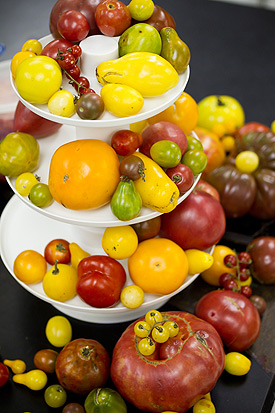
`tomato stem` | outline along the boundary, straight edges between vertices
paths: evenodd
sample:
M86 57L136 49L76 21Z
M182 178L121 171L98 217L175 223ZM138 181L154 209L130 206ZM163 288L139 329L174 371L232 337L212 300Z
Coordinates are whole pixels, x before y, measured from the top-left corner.
M53 268L52 274L56 275L57 274L59 273L59 270L57 266L58 260L55 260L54 269Z

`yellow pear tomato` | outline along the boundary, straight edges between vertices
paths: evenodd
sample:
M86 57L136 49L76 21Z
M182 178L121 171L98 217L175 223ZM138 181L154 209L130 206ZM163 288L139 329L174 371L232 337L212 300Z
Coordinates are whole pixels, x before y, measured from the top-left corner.
M200 250L196 249L188 249L190 250L185 250L185 253L188 261L189 267L189 271L187 272L191 275L194 275L202 272L208 269L212 266L213 262L213 258L210 254Z

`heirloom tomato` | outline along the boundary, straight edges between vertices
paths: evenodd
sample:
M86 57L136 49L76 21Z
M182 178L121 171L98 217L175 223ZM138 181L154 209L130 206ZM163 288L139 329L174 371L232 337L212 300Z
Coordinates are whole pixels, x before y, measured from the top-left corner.
M149 24L154 27L160 32L162 28L167 27L171 27L175 29L176 28L176 24L174 19L166 10L159 6L155 4L154 5L154 9L152 14L149 18L142 22ZM136 20L133 20L134 25L135 24ZM140 0L141 1L139 2L144 4L144 2Z
M48 102L48 108L50 112L52 114L64 117L71 117L75 112L76 111L74 101L74 97L71 92L64 90L59 90L53 94L50 98Z
M37 183L31 187L30 192L28 196L31 202L36 206L40 208L43 208L48 206L52 203L53 199L53 198L49 190L49 188L47 184L43 183Z
M86 38L89 32L89 23L85 15L80 12L76 10L67 10L61 14L59 18L57 23L57 27L59 32L62 37L73 42L79 42Z
M58 347L62 347L66 345L67 343L71 341L72 337L72 327L70 322L66 317L62 316L52 316L48 321L46 325L45 332L46 336L48 340L53 346Z
M225 151L220 139L215 133L208 130L200 127L196 127L195 132L199 139L202 145L203 150L207 157L207 164L203 172L204 175L206 175L214 169L220 166L224 163L225 159Z
M138 238L136 233L134 229L128 225L123 226L119 226L111 227L106 228L103 234L102 239L102 246L107 255L108 255L112 258L120 260L128 258L134 253L138 245Z
M140 306L144 301L144 291L139 286L131 284L123 288L121 292L120 299L122 304L126 307L131 309L140 307Z
M130 12L132 18L138 21L143 21L148 19L152 16L154 9L154 2L151 0L131 0L128 6L128 8Z
M67 394L64 388L61 386L57 384L53 384L48 387L47 388L44 393L44 398L47 405L53 408L57 408L63 406L65 403L67 399Z
M163 168L172 168L177 166L181 160L182 154L180 147L175 143L169 140L164 139L154 143L150 149L150 154L151 158Z
M42 390L46 385L47 383L48 378L45 372L41 370L37 369L34 369L27 372L26 373L16 374L13 376L13 380L15 383L19 383L24 385L30 389L36 391Z
M162 217L158 216L156 217L139 223L133 224L132 225L132 226L136 232L138 237L138 241L140 242L147 239L156 237L159 234L161 225L161 218Z
M121 35L131 24L131 16L130 12L125 4L120 1L116 0L105 0L99 4L96 8L95 13L95 18L96 24L102 34L113 37Z
M15 188L20 195L23 196L28 196L32 187L38 183L40 182L37 178L37 176L30 172L24 172L17 177L15 181Z
M62 413L85 413L84 408L81 404L73 402L68 404L63 408Z
M234 275L236 271L231 268L227 267L224 262L224 258L228 255L236 256L236 253L230 248L226 246L222 245L216 245L212 254L213 262L212 266L208 269L202 272L201 275L204 281L211 285L216 286L220 286L219 280L220 276L224 273L232 272Z
M71 255L69 246L69 242L63 239L54 239L47 244L44 250L44 255L46 260L49 264L54 265L57 260L60 263L68 264L70 261Z
M35 55L35 53L28 51L20 51L14 55L11 61L11 65L10 67L13 78L15 78L17 68L20 63L24 60L30 57L34 57Z
M55 363L58 353L57 351L50 349L42 349L35 353L33 360L35 367L45 372L46 373L54 373L55 369ZM49 334L49 329L48 332Z
M50 298L57 301L64 302L71 299L76 296L77 274L76 269L71 266L67 264L59 263L56 261L54 266L53 266L48 270L43 279L43 289L46 295Z
M41 53L41 55L50 57L55 60L57 61L58 60L58 56L60 53L60 51L72 48L73 44L73 43L68 40L59 38L54 40L53 40L46 45L43 49Z
M269 236L261 236L255 238L248 244L247 249L251 257L252 261L250 265L250 270L254 278L259 282L265 284L275 284L275 237Z
M0 363L0 387L6 384L9 378L9 370L1 361Z
M40 55L42 50L42 46L39 40L35 39L28 39L23 45L21 49L21 51L29 51L35 53L36 55Z
M111 145L118 155L125 156L131 155L133 153L141 146L143 139L141 134L130 130L125 129L127 130L120 130L116 132L112 135L111 141Z
M126 404L120 394L115 390L108 388L96 388L91 391L86 398L84 405L86 413L127 413L127 408Z
M21 281L27 284L33 284L42 281L47 271L47 263L45 259L41 254L36 251L32 250L26 250L18 254L14 262L13 269L15 276Z
M225 369L228 373L233 375L240 376L247 374L249 371L251 366L251 362L247 357L240 353L236 352L230 352L225 355Z
M26 363L22 360L18 359L12 360L4 359L3 362L6 366L10 367L13 373L18 374L16 373L21 373L25 372L26 368Z
M194 176L192 171L188 166L181 163L180 163L175 167L166 169L166 173L172 180L177 186L181 195L188 191L192 186L194 182Z

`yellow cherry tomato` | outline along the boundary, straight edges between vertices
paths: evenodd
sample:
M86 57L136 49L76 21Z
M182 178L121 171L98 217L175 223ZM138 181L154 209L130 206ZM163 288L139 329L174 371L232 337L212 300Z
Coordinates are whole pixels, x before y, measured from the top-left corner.
M77 270L68 264L56 263L45 275L43 279L43 289L46 295L52 299L57 301L64 302L73 298L76 294L76 287L78 279Z
M39 56L33 55L35 57L27 58L18 65L15 76L17 90L23 99L33 104L46 104L52 95L60 88L62 81L62 71L58 63L53 59L47 56Z
M251 366L251 362L247 357L240 353L236 352L230 352L225 355L225 365L224 369L230 374L232 375L241 376L247 374L249 371Z
M120 299L122 304L126 307L131 309L140 307L141 305L144 301L144 291L139 286L135 285L130 285L125 287L124 287L121 292Z
M72 327L70 322L66 317L62 316L52 316L48 321L46 325L45 332L47 338L50 343L51 344L56 347L63 347L71 341L72 337Z
M64 90L60 90L56 92L50 97L50 98L48 102L48 108L50 112L52 114L64 117L70 117L74 114L76 110L74 101L74 97L72 93L68 91Z
M36 56L35 53L28 51L20 51L14 55L11 61L11 65L10 67L13 78L15 78L18 65L24 60L30 57L32 57Z
M142 339L141 339L138 344L138 348L140 352L142 355L146 355L148 356L153 354L155 350L155 344L153 340L149 337L147 337Z
M230 248L226 246L222 245L216 245L214 248L213 254L212 255L213 259L213 263L211 267L207 270L206 270L201 273L201 277L210 285L219 286L219 280L220 276L224 273L231 273L235 274L235 269L234 272L232 268L228 268L224 263L224 259L226 255L236 255L236 253Z
M47 376L45 372L41 370L37 369L26 372L28 373L16 374L13 377L13 381L16 383L22 384L31 389L31 390L38 391L44 388L47 382Z
M115 259L120 260L129 258L136 250L138 246L138 237L134 229L128 225L123 226L111 227L106 228L103 234L102 239L102 246L107 255Z
M17 359L15 360L11 360L5 359L2 363L9 367L10 367L13 373L18 374L24 373L26 369L26 363L22 360Z
M189 267L189 271L187 272L191 275L197 274L202 272L208 269L212 266L213 262L213 258L210 254L200 250L196 249L188 249L190 250L185 250L185 253L188 261Z
M13 271L16 277L21 281L27 284L32 284L37 283L42 281L47 271L47 263L44 257L39 253L33 250L25 250L18 255L15 260L13 267Z
M138 21L144 21L148 19L152 16L154 9L154 2L151 0L142 0L144 1L136 0L131 0L131 1L128 6L128 8L130 12L132 18Z
M141 320L141 321L136 322L134 326L134 331L137 336L141 338L145 338L148 334L149 335L151 327L147 322Z
M151 326L153 326L155 323L163 321L163 317L161 313L157 310L151 310L147 312L145 316L145 321Z
M133 88L127 85L119 84L114 84L110 83L103 86L101 90L101 96L103 100L106 110L119 117L125 117L135 115L142 109L144 103L144 99L140 92Z
M233 153L236 149L236 142L234 137L232 136L227 135L221 138L221 142L224 148L225 152Z
M23 45L21 51L29 51L36 54L36 55L40 55L42 51L42 45L39 40L35 39L28 39Z
M243 173L248 173L248 174L253 172L258 168L259 164L259 157L255 152L251 151L242 151L236 156L235 161L235 165L238 170Z
M28 196L33 186L39 183L39 178L38 180L37 176L30 172L26 172L21 174L16 178L15 183L15 188L20 195L23 196Z
M215 407L211 400L205 399L207 398L201 398L193 407L193 413L215 413L216 411Z

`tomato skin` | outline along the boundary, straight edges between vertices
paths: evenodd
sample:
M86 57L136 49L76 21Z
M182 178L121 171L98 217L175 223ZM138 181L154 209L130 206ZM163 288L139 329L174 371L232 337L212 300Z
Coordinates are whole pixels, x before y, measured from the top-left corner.
M47 269L47 263L45 259L42 254L41 254L36 251L30 250L26 250L19 253L14 262L13 269L15 276L21 281L27 284L33 284L42 281L46 273Z
M48 321L46 325L45 332L48 340L53 346L58 347L63 347L71 341L72 337L72 328L71 324L67 318L62 316L52 316Z
M100 32L107 36L119 36L123 32L130 26L131 22L131 15L126 5L124 5L121 1L111 0L106 0L98 5L95 11L95 20Z
M131 155L133 153L142 145L143 139L141 134L130 130L120 130L118 131L112 135L111 141L111 145L118 155L125 156Z
M57 28L62 37L73 42L79 42L87 37L89 30L89 23L86 17L80 12L76 10L69 10L63 13L62 13L57 23Z
M126 404L123 399L117 391L112 389L106 388L98 388L91 391L86 398L84 404L85 409L86 413L127 413L127 408Z
M63 239L54 239L47 244L44 250L44 255L46 260L49 264L54 265L56 260L60 263L67 264L70 262L71 255L69 247L69 242Z
M84 258L79 264L77 269L78 275L77 292L82 299L87 303L92 306L100 308L108 307L115 304L119 300L122 287L123 287L126 281L126 273L122 265L117 261L111 257L100 255L95 255Z
M192 171L188 166L181 163L178 164L178 165L172 168L168 168L166 171L167 175L175 182L179 190L180 194L181 195L188 191L192 186L194 182L194 176Z
M42 50L41 55L47 56L52 58L57 61L58 59L58 53L59 49L67 49L73 47L73 43L66 39L55 39L47 44Z
M53 408L57 408L63 406L65 403L67 399L67 394L65 390L62 386L55 384L48 387L47 388L44 393L44 398L47 405Z
M214 326L220 335L226 347L231 351L243 351L249 348L255 341L259 335L261 323L259 314L256 308L248 298L238 292L226 290L214 290L200 298L195 307L195 315L200 318L208 322Z
M9 371L8 367L1 362L0 363L0 387L1 387L6 384L9 379Z
M58 353L57 351L50 349L42 349L35 353L33 360L34 364L36 368L45 372L46 373L54 373L55 369L55 363Z

